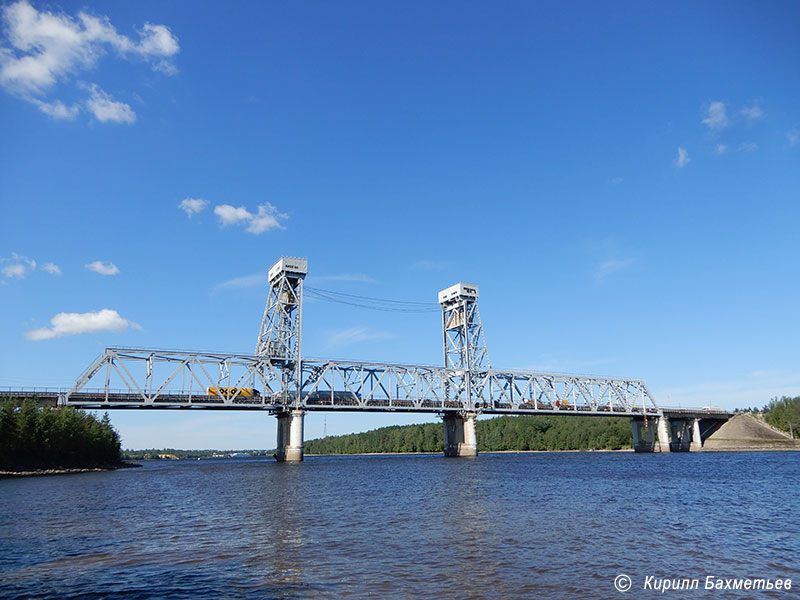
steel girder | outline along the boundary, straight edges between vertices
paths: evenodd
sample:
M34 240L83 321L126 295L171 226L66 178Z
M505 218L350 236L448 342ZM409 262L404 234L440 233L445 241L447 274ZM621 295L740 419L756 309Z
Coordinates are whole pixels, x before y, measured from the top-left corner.
M660 412L643 381L639 380L496 370L490 369L471 374L471 394L453 383L466 375L463 370L443 367L332 360L302 360L300 367L300 390L296 389L294 381L285 379L285 363L267 357L125 348L108 348L86 371L66 395L66 404L79 406L157 407L257 408L279 411L294 407L310 410L351 410L428 412L465 411L483 413L527 413L617 415L639 415ZM453 396L453 389L462 389L460 396Z

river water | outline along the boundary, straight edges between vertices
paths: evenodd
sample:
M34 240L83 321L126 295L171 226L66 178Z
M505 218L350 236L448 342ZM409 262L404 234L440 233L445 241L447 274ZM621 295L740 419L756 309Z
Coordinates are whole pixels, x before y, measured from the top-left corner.
M483 454L476 459L446 459L439 455L308 457L303 464L279 464L269 459L215 459L195 461L146 461L142 468L110 472L0 480L0 598L122 598L129 599L238 598L470 598L797 597L800 584L800 453L705 453L640 455L596 453ZM791 592L704 591L705 577L793 579ZM645 588L647 577L700 579L698 590L663 593ZM625 595L615 591L614 580L621 573L631 577L633 589Z

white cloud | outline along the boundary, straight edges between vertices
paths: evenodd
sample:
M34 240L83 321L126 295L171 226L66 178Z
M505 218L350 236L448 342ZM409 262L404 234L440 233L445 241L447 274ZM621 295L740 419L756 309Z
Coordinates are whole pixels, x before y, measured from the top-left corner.
M118 267L112 263L107 263L99 261L95 261L85 265L86 269L93 271L101 275L108 276L115 275L119 273Z
M52 102L46 102L33 97L30 101L37 106L38 106L41 111L52 118L58 120L74 120L80 111L80 106L77 105L67 106L59 100Z
M277 213L277 208L268 203L259 206L257 215L254 216L246 230L247 231L254 234L259 234L272 229L283 229L283 226L279 223L279 219L286 219L289 215Z
M748 107L743 107L740 112L746 118L750 120L755 120L761 118L764 114L762 109L756 104Z
M53 275L61 275L62 273L61 269L58 266L51 262L46 263L42 264L41 269L46 272Z
M224 226L232 225L251 220L254 216L242 206L237 208L226 204L220 205L214 207L214 213L220 218L220 223Z
M205 209L209 203L207 200L203 199L186 197L177 207L185 212L189 218Z
M4 277L21 279L27 276L28 273L37 269L37 265L36 261L26 256L13 252L10 258L0 257L0 264L6 264L0 270L0 272ZM51 262L46 262L38 267L41 270L53 275L61 275L62 273L59 267Z
M132 124L136 121L136 115L132 108L128 104L116 101L108 94L97 86L93 84L89 87L91 95L86 102L86 106L90 113L100 122L112 122Z
M171 32L169 28L163 25L154 25L147 23L143 28L140 34L142 38L136 50L139 53L145 56L160 57L169 57L178 53L180 49L177 38Z
M58 84L68 84L76 73L92 69L100 58L110 49L122 58L148 61L154 70L167 73L176 72L171 58L181 50L177 39L166 26L146 23L140 31L138 42L118 33L107 17L96 16L80 11L76 18L62 12L39 11L26 0L21 0L3 7L0 17L8 45L0 45L0 85L8 92L34 104L47 115L59 119L76 118L79 106L68 107L59 100L50 101L44 98ZM124 109L127 105L117 106L110 112L118 117L101 119L97 113L108 115L110 108L97 109L97 99L93 98L86 105L100 121L114 120L131 123L129 114Z
M616 185L620 184L625 180L621 177L615 177L610 180L610 182L611 184Z
M328 335L328 346L344 346L364 342L385 339L389 337L387 333L383 332L370 330L364 327L355 327L347 329L335 331Z
M720 155L728 152L728 146L724 144L718 144L715 149L715 152Z
M257 213L253 214L243 207L235 207L231 205L224 204L215 206L214 213L218 216L221 225L225 226L243 224L247 224L246 231L257 235L273 229L284 229L279 220L284 220L288 218L288 214L278 213L276 207L269 203L266 203L258 206Z
M742 142L738 147L738 151L749 152L755 152L758 148L758 144L751 142Z
M30 340L37 341L70 335L74 335L107 331L124 331L129 327L137 329L142 329L139 325L121 317L117 311L109 309L103 309L97 312L79 313L59 313L50 320L51 327L37 329L26 332L25 336Z
M26 266L22 264L14 264L5 267L2 269L2 273L5 277L10 278L24 278L27 272Z
M213 289L214 291L234 289L240 289L265 286L267 285L267 281L266 272L257 274L235 278L218 284Z
M633 265L635 261L632 257L628 259L611 259L603 261L596 266L594 273L595 280L601 281L613 273L623 270Z
M789 146L794 146L800 142L800 129L794 128L786 132L786 136Z
M27 276L28 272L35 270L37 265L36 261L28 257L12 252L11 257L7 258L4 257L0 258L0 264L8 264L0 269L0 272L4 277L21 279Z
M712 130L720 130L728 126L729 122L726 113L726 108L724 102L714 101L716 102L711 102L707 110L706 117L701 121Z
M673 165L677 168L682 168L691 161L688 152L685 148L679 147L677 157L673 161Z

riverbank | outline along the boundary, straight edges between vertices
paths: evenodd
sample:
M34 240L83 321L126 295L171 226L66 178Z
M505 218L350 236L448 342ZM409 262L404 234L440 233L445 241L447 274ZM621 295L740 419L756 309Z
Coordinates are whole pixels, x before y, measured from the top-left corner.
M81 473L110 471L129 468L138 468L142 466L141 464L129 462L120 463L122 464L79 468L52 468L35 470L17 471L0 470L0 479L8 478L29 477L52 475L60 475Z

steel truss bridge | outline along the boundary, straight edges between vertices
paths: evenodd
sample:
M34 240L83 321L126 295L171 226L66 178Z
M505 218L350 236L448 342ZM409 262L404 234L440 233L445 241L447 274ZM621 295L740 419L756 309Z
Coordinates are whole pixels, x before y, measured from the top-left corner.
M563 375L489 369L473 374L471 393L458 395L453 392L463 387L463 370L447 367L310 359L301 360L299 387L292 382L287 387L282 363L256 356L127 348L109 348L86 371L63 397L62 403L85 408L157 408L264 409L274 412L296 409L423 412L464 411L495 414L512 413L584 414L626 416L640 416L659 412L644 382L633 379ZM89 387L90 383L100 383L102 387Z
M108 348L77 380L74 386L59 399L62 404L90 408L169 408L264 409L277 413L295 410L335 410L484 413L544 413L640 416L660 411L643 381L634 379L523 372L494 369L490 363L478 307L478 288L474 285L459 283L439 292L444 346L444 366L432 366L303 358L301 351L303 285L307 270L307 260L283 257L270 268L267 301L254 355L127 348Z
M301 351L303 287L308 261L284 256L269 269L267 302L253 355L111 347L95 360L68 391L57 394L58 404L86 408L265 410L278 416L277 460L302 461L303 415L308 411L383 411L437 413L444 418L444 450L446 456L474 456L477 452L475 420L479 414L550 414L630 417L635 449L641 452L698 449L707 433L730 415L722 410L682 410L659 408L642 380L502 370L491 367L478 307L478 287L461 282L439 292L444 350L444 365L434 366L305 358ZM411 303L387 300L402 305L407 312ZM9 395L23 397L30 394L20 391Z

